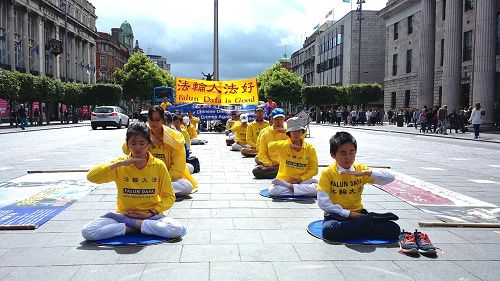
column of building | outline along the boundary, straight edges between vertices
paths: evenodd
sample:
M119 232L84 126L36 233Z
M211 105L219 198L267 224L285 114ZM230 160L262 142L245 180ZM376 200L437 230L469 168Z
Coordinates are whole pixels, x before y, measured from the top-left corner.
M73 33L72 33L69 47L70 49L70 74L73 81L76 82L76 67L78 62L76 52L76 35Z
M90 53L91 51L91 59L93 67L93 69L91 71L91 83L96 83L96 51L96 47L97 46L93 45L91 47Z
M90 62L89 57L89 45L88 41L84 41L83 44L83 58L85 62L84 66L86 67L82 70L83 75L82 76L82 82L84 83L88 83L89 81L89 66Z
M445 47L444 57L442 95L442 104L447 106L450 111L459 106L461 90L460 84L462 60L462 32L463 28L462 24L463 20L463 1L446 1L446 15L444 37L444 49Z
M15 19L14 2L12 1L8 1L7 4L7 29L6 27L7 32L6 36L7 48L7 53L8 63L10 66L12 71L16 69L15 58L15 27L14 29Z
M45 47L46 41L45 43L44 33L45 25L43 16L39 15L37 15L38 27L38 31L39 41L38 39L39 45L39 56L38 54L39 60L39 74L41 75L45 75Z
M473 64L473 104L478 101L486 112L483 122L492 124L494 120L493 106L495 97L495 80L496 64L495 66L496 56L496 5L495 0L483 0L475 2L476 6L475 42Z
M28 30L29 30L28 20L29 16L29 12L28 8L26 8L23 14L22 29L22 52L23 68L26 70L24 71L29 73L30 69L30 64L29 66L30 59L29 38L29 34Z
M436 11L436 5L435 0L427 0L422 1L421 20L421 35L419 44L420 52L420 65L418 73L419 76L417 88L417 107L422 108L425 106L431 107L434 102L434 80L435 58L435 33Z
M61 75L60 71L61 61L61 55L56 55L58 56L53 55L53 74L54 79L60 80L60 75ZM55 39L57 40L61 40L60 39L59 33L60 34L59 30L60 28L58 24L56 23L55 22L54 27ZM52 37L53 39L54 37L54 36Z

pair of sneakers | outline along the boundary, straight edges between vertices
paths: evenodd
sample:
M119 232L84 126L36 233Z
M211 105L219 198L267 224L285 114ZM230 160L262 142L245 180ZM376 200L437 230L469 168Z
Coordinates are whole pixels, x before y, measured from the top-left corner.
M418 254L418 253L426 255L436 255L436 248L431 242L427 234L416 230L413 233L402 230L400 236L399 235L400 252L407 254Z

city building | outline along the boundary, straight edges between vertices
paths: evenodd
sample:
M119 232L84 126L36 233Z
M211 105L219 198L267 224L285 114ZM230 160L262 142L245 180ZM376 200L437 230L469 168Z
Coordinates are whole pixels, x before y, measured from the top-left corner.
M123 43L123 32L121 28L112 28L112 35L102 32L98 32L98 37L96 41L97 45L96 62L96 81L99 83L114 83L115 81L113 74L116 69L122 68L127 62L130 55L129 50Z
M379 13L385 20L385 53L384 106L386 110L391 108L424 107L447 105L449 111L463 107L467 108L478 101L486 111L484 122L493 123L494 103L500 102L500 1L496 0L447 0L390 0Z
M35 75L43 75L64 81L73 81L87 83L95 83L95 53L97 33L95 26L96 20L95 7L89 2L85 0L42 0L36 1L2 0L0 4L0 67L9 70L17 70L23 72L29 72ZM67 11L67 50L64 43L65 32L65 11Z
M304 82L309 85L347 85L355 83L371 83L376 82L382 84L384 76L384 31L385 25L383 19L377 15L377 11L366 11L362 12L363 16L361 22L361 39L360 35L360 28L357 11L352 11L337 21L327 21L304 42L303 48L292 55L292 70L303 78Z
M130 24L125 20L121 25L120 28L122 32L121 33L119 37L119 42L127 47L129 51L129 54L132 54L133 50L134 42L134 37L132 28Z
M284 55L279 61L279 62L285 69L290 70L291 70L291 63L292 63L290 58L288 58L286 53L286 51Z
M171 65L167 63L167 59L159 55L152 55L148 54L147 57L152 61L159 67L164 70L170 73L170 69Z

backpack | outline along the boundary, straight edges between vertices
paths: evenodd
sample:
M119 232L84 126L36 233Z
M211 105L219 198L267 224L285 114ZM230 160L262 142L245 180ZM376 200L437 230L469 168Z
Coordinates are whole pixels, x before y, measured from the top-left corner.
M195 156L189 156L186 162L192 165L193 165L194 169L193 173L201 172L200 171L200 164L199 159Z

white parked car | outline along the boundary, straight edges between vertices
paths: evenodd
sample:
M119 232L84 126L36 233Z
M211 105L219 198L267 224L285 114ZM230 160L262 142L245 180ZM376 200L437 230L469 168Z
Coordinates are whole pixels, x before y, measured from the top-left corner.
M116 127L119 129L124 125L127 129L129 125L129 118L120 107L114 106L100 106L95 108L94 112L92 112L91 117L91 126L94 131L97 127L101 127L104 129L107 127Z

